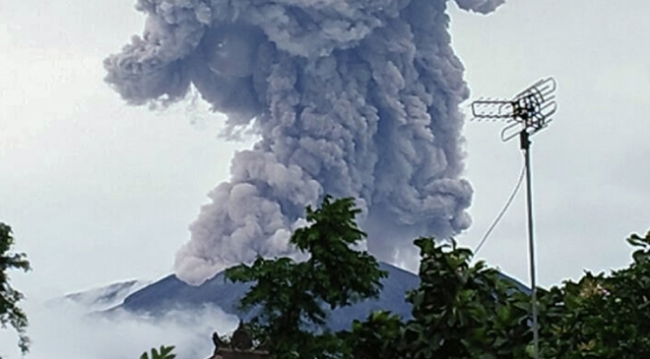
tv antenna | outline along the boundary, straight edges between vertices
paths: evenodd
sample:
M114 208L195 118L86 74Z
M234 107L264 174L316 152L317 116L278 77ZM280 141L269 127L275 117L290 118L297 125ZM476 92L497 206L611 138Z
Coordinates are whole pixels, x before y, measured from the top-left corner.
M518 136L520 140L520 147L524 154L527 190L527 211L530 279L532 292L532 314L534 354L535 359L539 359L539 336L538 311L535 255L532 202L532 187L530 157L530 150L531 144L530 137L548 126L557 109L557 104L555 94L557 83L554 78L548 77L539 81L515 96L510 100L477 100L471 104L472 112L475 120L482 120L505 121L506 125L501 132L501 140L506 142Z

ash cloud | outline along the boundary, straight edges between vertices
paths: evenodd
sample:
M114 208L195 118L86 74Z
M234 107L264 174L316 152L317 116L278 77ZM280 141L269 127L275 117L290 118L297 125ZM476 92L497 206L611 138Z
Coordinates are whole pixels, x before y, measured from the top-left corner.
M214 110L228 115L228 130L250 125L261 138L253 149L237 153L232 160L230 180L217 186L209 195L212 202L202 208L198 219L191 225L191 240L178 251L175 268L179 278L198 285L229 265L251 260L257 255L270 256L291 254L287 241L292 230L303 222L304 206L316 203L325 194L356 197L365 217L361 226L369 233L368 249L381 259L392 263L409 262L415 254L410 241L417 235L450 236L467 228L471 221L466 212L473 192L468 182L460 177L463 170L462 131L463 119L457 107L469 94L462 77L463 67L451 48L445 0L139 0L136 7L148 15L143 37L135 37L121 52L106 59L107 81L129 104L166 104L183 99L193 85ZM481 13L493 12L504 0L455 0L461 8Z
M505 3L505 0L455 0L459 7L465 10L477 12L478 13L487 14L495 10L496 8Z

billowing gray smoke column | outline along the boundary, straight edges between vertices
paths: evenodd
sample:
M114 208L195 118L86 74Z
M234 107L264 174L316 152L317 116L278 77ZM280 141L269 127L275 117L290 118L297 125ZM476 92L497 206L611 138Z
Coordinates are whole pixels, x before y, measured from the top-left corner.
M198 219L191 226L192 239L179 250L176 260L177 276L189 283L198 285L229 265L253 259L257 255L271 256L289 254L287 243L291 231L301 223L305 205L316 203L325 194L357 197L366 215L362 226L369 234L368 248L382 260L398 263L413 259L412 239L418 235L448 236L467 228L471 223L466 211L471 202L472 188L460 176L463 169L461 143L462 117L457 107L469 94L462 77L463 68L450 46L445 0L139 0L136 8L149 14L143 37L134 37L131 43L105 61L108 82L131 104L166 103L184 99L192 84L216 111L227 114L229 129L251 124L262 139L252 149L237 153L232 161L231 179L210 192L211 203L202 208ZM461 8L486 13L496 9L504 0L455 0Z

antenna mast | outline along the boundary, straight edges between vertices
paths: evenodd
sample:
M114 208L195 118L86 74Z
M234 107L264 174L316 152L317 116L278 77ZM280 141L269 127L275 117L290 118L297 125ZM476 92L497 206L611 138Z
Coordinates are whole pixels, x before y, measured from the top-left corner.
M539 359L539 336L538 313L535 253L532 201L532 186L530 156L531 136L545 128L552 121L551 116L557 111L557 104L555 94L557 87L556 80L550 77L539 81L515 96L510 100L477 100L471 104L474 119L479 120L485 119L494 121L501 120L506 122L506 126L501 130L501 140L506 142L519 135L520 141L520 147L524 154L527 186L527 211L530 278L532 293L532 311L534 355L535 359Z

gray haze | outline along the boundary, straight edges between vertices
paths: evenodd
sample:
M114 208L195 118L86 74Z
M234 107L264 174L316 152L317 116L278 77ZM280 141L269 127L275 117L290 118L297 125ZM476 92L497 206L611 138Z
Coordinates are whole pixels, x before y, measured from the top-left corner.
M381 259L395 263L411 262L415 254L410 241L417 235L449 236L468 228L471 222L466 210L471 202L472 188L462 177L464 153L461 149L463 119L458 106L470 94L462 77L463 67L450 46L446 1L267 1L139 1L136 7L148 15L144 34L105 61L107 79L128 103L164 106L187 96L192 84L215 111L228 115L228 134L252 123L252 130L262 138L252 149L237 153L231 163L231 178L210 192L211 203L203 207L198 219L191 225L191 240L179 250L176 259L176 274L188 283L199 284L227 266L252 259L257 255L271 256L290 253L287 242L292 230L301 224L305 206L315 204L325 194L356 197L366 217L362 227L369 233L368 249ZM457 1L461 8L486 13L495 9L503 1Z

